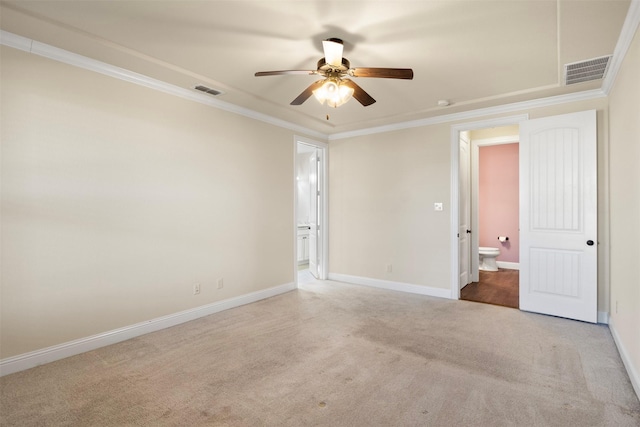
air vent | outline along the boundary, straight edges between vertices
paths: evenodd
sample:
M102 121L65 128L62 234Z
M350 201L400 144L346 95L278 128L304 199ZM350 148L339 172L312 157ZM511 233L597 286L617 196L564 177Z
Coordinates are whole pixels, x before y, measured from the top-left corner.
M575 84L588 81L601 79L605 76L611 56L612 55L601 57L569 64L565 64L565 85Z
M224 92L214 89L202 85L198 85L194 87L194 89L216 96L223 94Z

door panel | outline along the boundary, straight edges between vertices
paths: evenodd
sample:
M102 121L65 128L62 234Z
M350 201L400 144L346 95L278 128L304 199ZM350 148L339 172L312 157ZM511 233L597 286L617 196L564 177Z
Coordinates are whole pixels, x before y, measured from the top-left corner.
M320 185L319 172L320 156L321 150L317 149L310 159L309 171L310 193L310 213L309 222L310 226L309 235L309 272L316 278L318 278L318 243L319 221L320 217L319 212L319 205L318 201L320 194Z
M470 254L471 250L470 241L470 235L467 231L471 229L470 182L470 142L468 138L468 132L460 132L459 151L459 227L458 231L459 243L459 287L462 288L471 282L470 265Z
M596 115L595 110L527 121L520 124L520 225L521 229L520 266L520 309L590 322L597 322L597 244L587 244L597 240L597 154Z

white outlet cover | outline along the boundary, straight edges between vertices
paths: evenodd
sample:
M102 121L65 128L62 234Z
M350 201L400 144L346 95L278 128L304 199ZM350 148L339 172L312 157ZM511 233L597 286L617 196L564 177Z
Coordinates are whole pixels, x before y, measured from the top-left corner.
M443 203L437 202L435 203L434 204L434 210L437 211L443 211Z

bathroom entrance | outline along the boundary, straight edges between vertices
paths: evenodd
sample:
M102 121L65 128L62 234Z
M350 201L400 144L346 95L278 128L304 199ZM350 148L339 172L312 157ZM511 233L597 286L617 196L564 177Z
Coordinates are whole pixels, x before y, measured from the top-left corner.
M461 271L468 271L468 275L460 277L460 299L481 302L515 308L519 307L519 146L519 125L511 125L466 131L460 133L460 224L469 224L465 231L468 248L461 244L462 260L468 258L466 269L461 267Z
M461 148L465 141L461 137L461 132L515 125L519 125L519 240L519 306L521 310L595 323L599 317L598 311L597 178L597 112L590 110L533 119L529 119L527 115L507 117L451 126L452 168L452 226L459 231L452 234L452 268L451 292L454 299L460 298L460 288L464 285L462 272L468 267L472 282L475 274L473 263L480 262L474 251L499 258L496 253L501 247L483 249L473 239L482 233L474 232L472 216L468 239L460 239L465 218L464 200L471 187L463 182L468 157ZM509 242L506 235L489 236L501 244Z
M327 239L326 214L326 144L302 138L296 136L295 143L295 189L294 194L295 206L296 248L294 261L297 283L302 283L319 279L326 280L326 243Z

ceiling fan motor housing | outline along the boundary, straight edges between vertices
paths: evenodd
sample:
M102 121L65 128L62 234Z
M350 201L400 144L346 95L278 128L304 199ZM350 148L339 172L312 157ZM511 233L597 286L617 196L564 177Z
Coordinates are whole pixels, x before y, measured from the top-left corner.
M350 68L350 63L347 59L343 57L341 62L342 62L341 66L337 67L333 65L327 64L325 58L318 60L317 66L317 70L327 75L331 73L338 74L342 74L347 72Z

